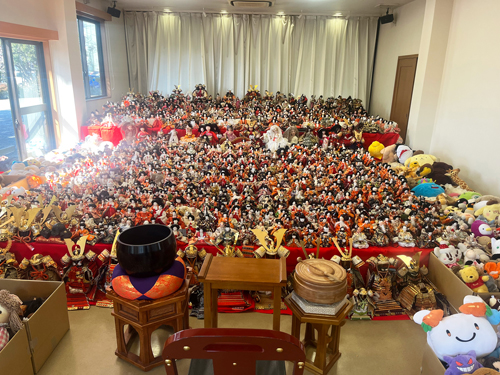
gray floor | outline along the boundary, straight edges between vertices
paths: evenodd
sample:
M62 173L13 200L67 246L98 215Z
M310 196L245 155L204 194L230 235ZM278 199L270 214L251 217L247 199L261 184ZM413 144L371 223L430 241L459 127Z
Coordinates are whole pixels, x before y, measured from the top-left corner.
M410 321L348 321L342 330L340 348L342 356L328 375L339 375L360 374L381 375L394 374L419 375L425 340L425 335L420 326ZM89 310L69 312L71 328L42 368L38 375L85 375L142 374L143 372L115 356L116 343L114 319L111 315L111 309L93 307ZM219 328L272 328L272 316L258 313L243 313L241 314L219 314ZM291 329L291 316L281 316L281 330L288 333ZM179 361L179 375L187 374L188 361ZM190 325L194 328L202 328L204 322L190 317ZM152 375L165 374L165 367L159 367L147 373ZM160 343L156 349L160 351Z

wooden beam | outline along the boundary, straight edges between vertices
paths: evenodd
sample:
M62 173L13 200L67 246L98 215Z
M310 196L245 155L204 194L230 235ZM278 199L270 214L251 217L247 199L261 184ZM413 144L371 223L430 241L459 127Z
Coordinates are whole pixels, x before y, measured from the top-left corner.
M58 40L58 32L54 30L45 29L28 26L5 22L0 22L0 37L19 39L39 41Z
M95 19L102 21L112 21L112 16L106 12L89 6L80 2L76 1L76 6L77 14Z

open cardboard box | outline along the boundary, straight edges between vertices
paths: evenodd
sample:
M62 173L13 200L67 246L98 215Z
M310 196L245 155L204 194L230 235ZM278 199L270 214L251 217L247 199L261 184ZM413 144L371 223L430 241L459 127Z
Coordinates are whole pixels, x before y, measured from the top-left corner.
M5 347L0 352L0 365L3 373L11 375L34 375L31 359L31 353L27 335L27 329L22 329L13 336Z
M429 260L429 269L428 278L442 294L444 294L455 312L459 312L458 308L463 304L463 300L466 295L473 295L473 291L469 288L447 267L433 254L431 254ZM445 373L445 369L441 362L427 343L426 342L422 361L421 374L424 375L441 375Z
M432 253L429 260L429 271L428 278L448 300L457 313L459 307L463 304L463 300L466 295L474 295L473 291L465 285L465 283L461 280Z
M0 289L6 289L15 294L22 300L28 300L36 297L47 298L43 304L32 316L29 320L24 321L25 329L24 329L31 352L32 371L37 373L51 354L62 338L69 329L69 323L67 307L65 287L63 282L0 279ZM3 361L0 361L2 370L9 374L17 374L14 367L10 368L3 365ZM23 350L19 350L15 363L18 367L25 354Z

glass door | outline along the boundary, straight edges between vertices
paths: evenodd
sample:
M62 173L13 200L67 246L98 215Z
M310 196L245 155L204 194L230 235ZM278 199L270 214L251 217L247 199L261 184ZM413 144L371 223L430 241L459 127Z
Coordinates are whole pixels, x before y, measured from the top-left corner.
M10 39L0 39L2 46L2 59L0 65L0 152L15 159L23 160L28 157L35 157L43 155L55 147L55 143L44 58L43 43ZM2 83L6 88L6 94L2 95ZM8 95L8 101L2 98ZM4 73L7 79L2 78ZM10 108L10 117L8 113ZM5 153L1 151L5 149Z

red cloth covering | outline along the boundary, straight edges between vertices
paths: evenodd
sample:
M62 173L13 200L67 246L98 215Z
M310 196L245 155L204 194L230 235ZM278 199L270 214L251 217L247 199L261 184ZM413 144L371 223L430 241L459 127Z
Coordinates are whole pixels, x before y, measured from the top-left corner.
M83 140L88 135L97 134L102 137L103 140L112 142L116 146L123 138L121 131L118 127L112 127L114 128L112 136L106 135L101 135L103 127L101 126L89 126L91 127L81 126L81 139ZM364 148L367 149L373 141L377 141L381 143L386 147L396 143L400 135L396 133L379 134L381 133L363 133L363 138L365 139ZM187 134L185 129L176 129L179 139ZM156 128L152 129L150 128L146 131L151 134L152 131L160 131ZM193 130L193 134L198 137L200 133L198 130ZM220 129L221 134L225 134L225 129ZM234 131L235 135L239 136L239 131ZM108 134L111 131L107 131Z
M35 254L50 255L56 263L60 264L60 260L68 251L66 245L34 242L30 243L34 246L34 251L30 251L26 245L13 241L11 251L19 262L24 258L30 259ZM366 249L353 249L353 256L358 255L361 259L365 261L372 256L376 256L382 254L387 257L395 257L399 255L406 255L411 256L417 252L422 251L420 261L421 265L428 265L430 253L434 250L432 249L409 248L390 246L385 247L370 247ZM290 254L286 260L288 273L292 272L297 264L297 257L305 258L301 248L291 247L286 247L290 250ZM320 258L330 259L334 255L340 255L336 247L320 248ZM112 244L97 244L93 246L86 244L85 250L90 250L98 255L105 249L111 250ZM216 256L218 252L215 247L207 245L197 244L198 249L204 248L208 252ZM361 273L365 275L367 268L366 264L361 267ZM178 249L183 249L188 245L178 243ZM306 249L308 253L316 254L316 249ZM0 247L5 247L7 243L3 242Z
M364 143L364 147L367 151L369 149L368 148L374 141L378 141L386 147L392 145L396 143L399 137L399 133L389 133L385 134L377 133L363 133L363 137L365 141Z

